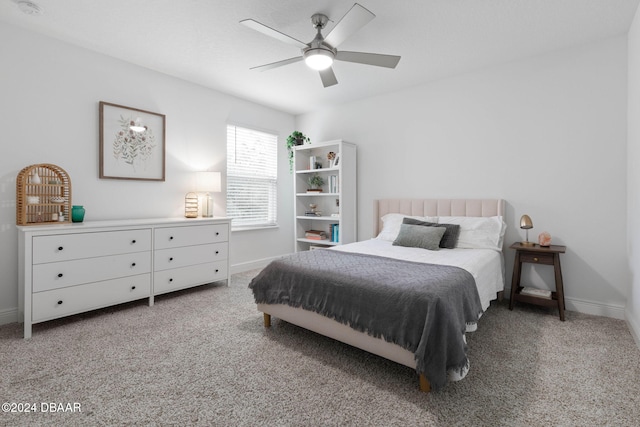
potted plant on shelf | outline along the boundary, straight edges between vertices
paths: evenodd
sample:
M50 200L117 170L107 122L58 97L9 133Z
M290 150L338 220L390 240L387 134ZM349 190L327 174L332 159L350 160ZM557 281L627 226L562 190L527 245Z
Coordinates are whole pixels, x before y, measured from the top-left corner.
M324 185L325 181L320 175L316 174L315 174L308 178L308 183L310 187L312 187L307 190L309 192L322 192L322 185Z
M297 131L294 131L287 137L286 144L288 152L290 167L290 172L293 172L293 162L294 154L293 147L300 145L302 145L306 142L310 142L310 138L305 135L301 132Z

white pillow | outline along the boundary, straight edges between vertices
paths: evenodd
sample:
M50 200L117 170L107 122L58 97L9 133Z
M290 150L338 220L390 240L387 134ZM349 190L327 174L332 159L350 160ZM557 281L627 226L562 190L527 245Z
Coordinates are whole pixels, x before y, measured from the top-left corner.
M438 223L445 224L456 224L460 225L460 232L456 246L458 248L483 249L492 249L500 251L502 250L504 236L506 229L506 225L501 216L487 217L469 217L447 216L442 216L438 218Z
M385 215L381 218L383 222L383 228L376 238L377 239L393 242L398 236L404 218L406 217L428 222L438 223L438 217L429 217L413 216L396 213L390 213Z

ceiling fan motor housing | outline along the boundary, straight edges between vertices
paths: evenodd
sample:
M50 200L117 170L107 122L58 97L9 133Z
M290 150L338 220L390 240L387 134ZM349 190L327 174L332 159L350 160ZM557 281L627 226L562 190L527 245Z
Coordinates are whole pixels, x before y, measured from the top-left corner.
M325 27L329 20L327 16L323 14L318 13L313 15L312 14L311 21L312 23L314 28L318 29L322 29Z

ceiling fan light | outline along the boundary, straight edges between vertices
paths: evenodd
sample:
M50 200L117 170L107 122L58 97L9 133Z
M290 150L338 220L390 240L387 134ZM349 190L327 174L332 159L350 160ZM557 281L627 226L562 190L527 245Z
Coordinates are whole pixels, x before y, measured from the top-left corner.
M311 68L315 70L323 70L329 68L333 63L333 58L334 56L332 52L326 49L318 48L314 48L306 51L304 55L305 63Z

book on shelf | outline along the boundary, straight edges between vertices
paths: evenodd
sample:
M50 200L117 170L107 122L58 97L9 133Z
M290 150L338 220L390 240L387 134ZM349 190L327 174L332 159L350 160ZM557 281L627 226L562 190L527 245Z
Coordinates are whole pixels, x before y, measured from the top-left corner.
M331 193L338 193L339 191L338 180L338 176L336 175L330 175L329 178L329 190L327 190Z
M325 232L320 230L307 230L305 233L305 238L315 240L327 240L327 236Z
M525 295L537 297L541 298L550 299L552 298L552 292L549 290L541 289L530 287L524 287L520 292L521 295Z
M312 235L308 236L305 236L306 239L315 240L328 240L324 237Z
M339 224L330 224L330 241L333 242L339 242Z

